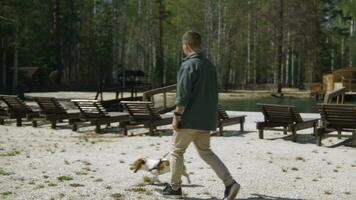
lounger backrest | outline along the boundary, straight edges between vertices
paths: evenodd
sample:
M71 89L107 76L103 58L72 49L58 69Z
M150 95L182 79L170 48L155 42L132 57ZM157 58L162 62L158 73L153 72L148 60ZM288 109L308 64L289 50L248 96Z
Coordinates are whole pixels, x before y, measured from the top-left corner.
M220 120L224 120L229 119L229 116L226 112L223 106L219 104L218 107L218 119Z
M6 95L1 95L0 98L8 107L9 112L22 113L28 113L32 112L32 109L27 105L20 99L16 96Z
M156 110L153 105L152 102L138 101L121 101L121 103L128 112L130 116L131 119L136 121L145 120L152 120L161 119L161 117Z
M338 104L318 104L318 109L321 115L322 121L327 122L324 124L328 127L339 128L356 128L356 105Z
M282 123L294 123L301 122L303 121L299 113L299 112L296 111L294 106L284 105L263 104L262 104L256 104L261 107L265 118L265 121L271 122Z
M72 101L76 107L80 110L81 115L85 118L98 118L107 116L107 114L108 114L106 110L100 102L96 100L72 100Z
M34 99L37 103L39 106L41 110L41 113L49 115L52 114L67 114L66 110L63 107L55 98L51 97L35 97Z

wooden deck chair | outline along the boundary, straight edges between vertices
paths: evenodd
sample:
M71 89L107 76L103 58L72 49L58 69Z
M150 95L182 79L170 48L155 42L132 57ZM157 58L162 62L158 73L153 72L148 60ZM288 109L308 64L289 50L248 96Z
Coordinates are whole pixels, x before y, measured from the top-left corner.
M321 140L325 137L337 137L341 140L341 137L352 137L354 142L356 139L356 105L338 104L318 104L318 109L321 115L322 125L317 131L317 137L316 144L321 147ZM341 132L352 132L352 135L342 135ZM339 134L329 134L335 131Z
M4 119L16 119L16 125L18 126L22 126L22 119L25 118L28 120L32 120L34 117L38 117L39 116L39 112L32 109L22 101L19 97L11 95L0 95L0 100L1 100L6 104L7 108L0 111L2 113L1 116L0 124L4 124Z
M106 125L110 125L110 123L121 122L126 121L130 118L129 117L128 113L120 112L107 112L106 110L100 102L96 100L72 100L72 101L76 107L80 110L80 121L74 122L73 125L73 131L77 131L79 123L88 122L89 122L93 125L95 125L96 129L95 128L96 133L100 133L101 131L101 125L106 124Z
M58 121L67 120L69 121L69 124L73 124L73 122L78 121L80 117L80 114L78 110L66 110L57 100L57 99L50 97L34 97L35 102L39 105L40 109L40 112L39 117L33 119L33 126L37 128L37 121L49 121L51 124L51 129L55 129Z
M154 136L154 132L158 126L162 126L167 125L172 123L172 119L173 119L172 115L166 114L159 114L157 110L153 106L152 102L142 101L121 101L122 104L128 112L130 116L130 120L126 122L122 123L122 126L125 130L125 134L127 134L127 132L128 126L132 126L143 125L143 127L148 128L149 128L149 134Z
M223 127L226 126L238 124L240 124L240 130L243 131L244 131L244 124L246 115L230 116L229 116L225 110L222 105L218 105L218 121L219 135L223 136Z
M296 141L297 134L296 136L297 131L309 128L313 128L313 134L316 134L317 125L319 118L313 119L303 119L299 113L294 106L284 105L261 104L257 104L257 106L261 107L264 117L264 122L257 122L257 128L259 131L259 138L263 140L263 130L276 130L283 131L286 135L288 131L292 132L292 141ZM281 127L283 128L276 128Z

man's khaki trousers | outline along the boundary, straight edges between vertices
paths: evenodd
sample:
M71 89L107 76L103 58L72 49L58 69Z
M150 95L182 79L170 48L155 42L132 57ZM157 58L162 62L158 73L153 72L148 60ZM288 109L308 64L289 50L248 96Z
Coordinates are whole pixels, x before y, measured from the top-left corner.
M173 148L171 154L171 185L174 190L180 189L182 183L181 178L183 170L184 157L183 156L187 148L191 142L193 142L200 156L214 171L220 179L224 182L225 186L231 185L234 181L230 173L227 168L224 164L214 153L210 148L210 133L211 132L207 131L188 129L180 129L178 133L176 132L173 134L172 141Z

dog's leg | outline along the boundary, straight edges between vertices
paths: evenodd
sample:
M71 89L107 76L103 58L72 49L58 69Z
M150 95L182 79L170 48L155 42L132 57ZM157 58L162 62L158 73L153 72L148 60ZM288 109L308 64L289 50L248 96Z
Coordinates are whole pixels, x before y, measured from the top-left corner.
M158 173L153 173L153 175L151 183L153 184L157 183L161 183L160 182L158 178Z
M182 174L182 175L186 177L189 184L191 183L190 178L188 173L184 170Z

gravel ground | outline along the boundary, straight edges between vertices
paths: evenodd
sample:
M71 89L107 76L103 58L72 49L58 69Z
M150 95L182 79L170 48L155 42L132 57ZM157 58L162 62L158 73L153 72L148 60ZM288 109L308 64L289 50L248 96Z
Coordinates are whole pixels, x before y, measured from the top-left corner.
M143 181L149 179L150 174L146 172L133 173L129 168L130 163L139 157L159 158L170 150L171 131L169 126L161 128L162 137L151 137L141 135L147 130L139 129L130 132L135 136L123 137L120 129L113 127L108 129L102 134L98 135L93 133L94 127L86 127L77 132L73 132L65 124L52 131L48 125L43 125L38 128L33 128L25 122L24 127L15 127L14 123L9 123L4 126L0 126L0 199L142 199L146 200L155 199L162 199L154 193L163 187L162 185L148 185ZM212 137L212 148L215 152L226 164L235 178L242 186L238 199L254 200L265 199L271 200L320 199L356 199L356 151L355 147L344 146L330 147L343 141L336 138L324 139L322 147L315 146L310 129L300 132L297 143L293 143L281 133L270 131L266 132L264 140L258 140L254 122L262 119L261 113L247 113L246 131L242 133L236 130L239 126L231 126L226 128L226 135L222 137ZM221 182L214 173L199 157L192 144L187 151L185 158L186 165L191 177L192 184L188 185L183 177L184 186L183 190L187 199L193 200L214 199L221 199L224 188ZM162 182L166 182L170 179L168 174L159 177ZM315 117L315 113L305 115Z

